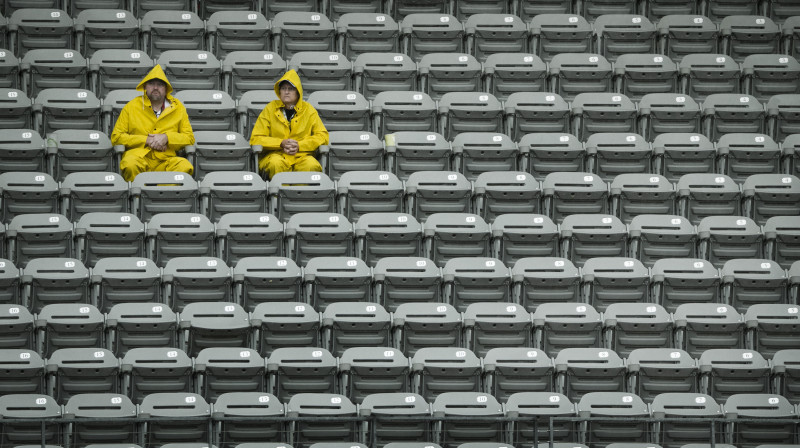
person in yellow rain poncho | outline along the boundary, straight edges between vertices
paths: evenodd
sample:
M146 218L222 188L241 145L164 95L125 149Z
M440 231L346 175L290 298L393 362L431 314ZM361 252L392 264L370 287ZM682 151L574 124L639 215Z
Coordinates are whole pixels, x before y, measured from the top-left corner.
M328 143L328 132L314 107L303 100L303 91L299 76L294 70L288 70L273 86L278 99L267 104L258 117L251 134L250 144L264 146L259 161L259 170L269 178L280 172L291 171L322 171L322 167L313 154L318 147Z
M171 95L173 89L160 65L156 65L141 81L136 88L142 95L131 100L123 108L112 131L111 140L114 145L124 145L126 149L120 163L120 170L124 180L131 181L140 173L147 171L175 171L193 174L194 168L188 160L177 155L176 151L195 142L193 131L185 107Z

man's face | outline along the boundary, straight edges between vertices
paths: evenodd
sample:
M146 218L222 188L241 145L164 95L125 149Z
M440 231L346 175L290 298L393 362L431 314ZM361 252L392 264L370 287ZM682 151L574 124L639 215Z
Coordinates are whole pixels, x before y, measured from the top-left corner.
M297 89L293 86L287 82L284 82L279 85L280 98L283 103L287 106L295 106L299 98L299 93Z
M157 79L153 79L146 82L144 86L145 88L145 92L147 96L151 102L160 102L164 100L166 95L166 84L162 81Z

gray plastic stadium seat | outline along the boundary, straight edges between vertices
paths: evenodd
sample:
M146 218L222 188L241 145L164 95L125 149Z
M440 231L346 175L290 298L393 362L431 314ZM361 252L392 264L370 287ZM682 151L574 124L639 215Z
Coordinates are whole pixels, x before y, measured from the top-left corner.
M757 10L740 15L736 13L726 15L719 24L721 38L720 42L723 50L740 63L748 56L754 54L769 54L778 52L781 35L780 26L767 17L757 15ZM714 9L712 6L710 13L713 20Z
M553 146L565 146L565 142L571 150L575 144L561 138L570 132L571 124L569 104L558 94L547 92L514 92L509 95L505 102L505 117L507 132L514 140L519 140L520 149L528 147L522 143L530 143L531 149L535 145L541 147L549 143ZM540 170L545 174L554 171L568 171L564 169L550 168L544 166L540 168L531 163L530 168L535 176ZM553 140L554 134L559 134L556 140ZM540 133L546 133L543 137L539 138Z
M592 306L583 303L569 302L562 303L544 303L538 306L533 314L535 330L535 346L540 347L549 356L554 356L569 348L588 348L601 346L602 321L601 316Z
M489 225L483 219L476 215L465 213L432 213L423 226L425 254L439 266L443 267L452 259L462 257L487 257L490 253L490 241L491 235Z
M632 173L651 173L652 150L648 142L639 134L624 132L610 132L608 133L595 133L588 137L585 142L588 169L595 172L606 182L611 182L617 175Z
M628 382L627 389L634 392L647 402L651 402L661 394L677 392L684 393L698 393L698 385L699 369L696 361L685 350L669 348L643 348L632 351L627 358Z
M320 146L319 150L323 157L327 157L327 174L334 180L338 181L348 171L376 171L384 169L384 148L383 141L375 134L365 131L332 131L329 135L329 144Z
M527 165L527 170L538 180L543 180L546 175L555 172L574 171L578 172L585 171L585 152L583 144L578 138L571 134L565 133L533 133L522 136L518 143L522 159Z
M161 271L150 259L133 257L108 257L99 259L92 269L91 286L93 299L102 312L107 313L115 305L119 303L133 303L156 302L161 301Z
M60 129L48 135L48 151L56 180L63 181L65 177L74 172L114 172L117 168L117 159L123 149L112 145L108 135L94 130L84 130Z
M295 260L298 265L305 266L313 257L349 257L354 255L353 225L344 215L336 213L312 213L305 212L295 214L287 221L284 233L287 257Z
M680 418L709 419L720 418L722 414L722 407L711 396L702 394L688 393L666 392L656 397L651 406L654 418ZM723 428L718 424L712 424L700 421L696 422L689 422L671 421L673 422L654 423L654 432L661 446L665 448L677 448L692 443L702 443L713 437L720 438L724 435Z
M532 325L531 314L520 305L505 303L492 303L480 302L470 304L464 312L464 338L467 348L473 351L478 357L484 357L492 348L507 347L530 347L532 343L531 335Z
M731 395L723 404L723 408L726 418L738 417L747 420L733 423L730 430L731 434L730 441L738 447L743 448L753 448L764 443L781 444L793 444L793 433L796 426L797 414L793 411L792 406L785 398L774 394L751 394L746 393Z
M776 352L772 359L772 382L773 391L786 398L791 402L795 403L800 396L798 394L798 375L800 371L798 367L800 364L797 360L800 354L800 350L796 349L784 349Z
M462 318L452 305L441 303L404 303L399 305L393 314L393 339L395 346L408 356L413 357L416 352L422 348L431 347L462 347Z
M463 443L472 442L495 442L503 437L503 426L497 417L503 416L502 407L498 401L490 395L479 392L465 392L453 392L440 394L432 404L431 407L434 417L469 417L468 419L444 421L438 422L436 430L439 434L441 448L455 448Z
M251 336L251 327L248 314L241 306L232 303L222 302L209 302L205 303L189 303L180 313L178 322L181 347L189 356L196 357L203 348L214 347L248 347Z
M592 448L604 446L610 442L618 443L623 442L633 443L640 442L647 442L648 424L645 420L637 420L626 422L615 422L613 417L624 417L645 418L651 416L649 408L638 396L625 392L597 392L586 393L577 404L577 408L579 416L596 418L586 424L586 445ZM603 417L611 417L613 418L603 421Z
M629 235L628 246L630 255L640 260L645 266L652 267L661 259L678 258L688 259L696 257L697 232L692 224L685 218L675 215L657 215L643 214L634 217L629 224Z
M710 395L719 401L724 401L732 395L744 393L751 394L770 393L770 377L771 367L768 361L763 358L759 352L741 349L708 349L699 356L698 364L700 369L700 390Z
M435 100L439 101L448 93L463 94L479 92L482 86L480 81L481 73L481 64L474 56L463 53L448 53L434 52L423 56L418 63L418 85L421 91L425 92Z
M788 269L792 264L800 259L798 239L800 236L800 226L796 222L796 218L789 216L776 216L768 219L764 225L764 253L765 257L774 260L783 267Z
M45 384L45 362L38 352L26 348L20 349L5 348L0 351L0 365L3 369L0 378L2 378L2 386L0 390L5 397L14 394L41 394L46 391ZM2 402L2 398L0 398L0 405Z
M704 101L710 95L736 93L740 92L740 69L738 63L732 58L723 54L705 53L693 53L682 56L679 63L681 90L696 101ZM697 17L691 20L701 19ZM702 22L697 25L702 26Z
M35 348L34 339L34 317L25 306L12 303L5 303L0 306L0 315L3 323L0 327L0 349L26 349L31 350ZM3 273L5 286L9 287L10 293L14 293L13 289L18 289L18 270L10 263L6 261L0 261L5 266L1 268L5 270ZM14 277L6 275L13 270ZM10 279L14 281L10 282L5 281Z
M182 392L188 393L193 391L193 360L186 353L179 349L170 347L137 347L129 350L121 359L122 390L135 404L140 404L144 397L152 393Z
M49 447L62 442L63 434L63 427L59 421L63 413L62 408L51 395L20 393L0 396L0 417L11 419L21 419L15 422L4 423L2 441L3 445L34 444L41 445L43 440ZM43 423L41 419L55 419L51 424Z
M340 388L343 394L349 397L354 403L361 404L373 394L407 394L410 389L410 360L400 351L392 348L379 346L371 347L354 346L346 349L339 356L338 379ZM379 405L378 409L384 407Z
M450 169L451 149L448 141L441 134L421 131L404 131L391 134L393 137L387 140L386 150L387 156L387 168L391 169L401 180L407 181L414 172L430 170L446 171Z
M342 302L367 302L371 296L372 271L364 261L356 258L343 256L333 257L327 257L323 256L310 259L304 270L304 278L303 282L308 303L321 312L331 303Z
M245 98L250 91L252 95L262 95L258 92L262 92L265 100L273 90L259 90L264 88L263 79L273 79L278 78L286 71L286 61L276 53L269 51L247 50L237 50L229 53L222 58L222 79L225 90L229 92L234 99L239 100ZM261 104L250 119L250 128L265 104ZM241 127L246 120L239 117L240 127L239 132L249 137L250 131L245 132ZM240 114L245 104L239 103Z
M743 183L750 175L778 173L781 171L779 160L781 152L777 144L768 136L763 134L741 133L730 133L720 136L717 143L718 155L724 165L724 173L730 176L735 182Z
M391 15L369 12L346 13L335 19L337 36L337 47L346 57L352 60L365 53L397 53L399 48L399 39L400 29L398 24Z
M547 216L530 213L506 213L497 216L492 224L492 255L507 264L512 266L518 261L524 258L535 257L549 257L556 256L559 252L559 232L555 224ZM504 192L500 191L495 194L500 195Z
M652 142L654 172L662 174L671 182L677 182L682 175L694 173L714 173L716 164L716 149L713 143L704 135L697 133L670 133L657 135Z
M510 285L511 281L511 271L499 260L486 257L474 256L450 258L442 268L443 286L443 298L446 303L450 303L460 312L465 312L468 307L476 303L486 302L497 303L511 303Z
M800 101L797 94L776 94L765 100L764 100L767 113L767 124L766 130L773 139L778 142L791 141L793 134L800 134L800 119L797 114L800 112Z
M743 313L747 311L748 307L758 304L778 304L789 303L787 294L788 282L785 272L780 265L768 259L746 258L728 260L721 268L723 301L730 304Z
M472 54L482 63L486 61L489 56L503 52L512 52L521 53L527 51L528 39L528 30L527 23L523 22L518 16L510 14L506 11L486 11L468 16L464 20L466 52ZM461 7L468 0L457 3ZM497 2L502 6L504 2Z
M735 216L740 214L741 207L740 203L742 195L739 185L732 180L729 176L710 173L695 173L685 174L679 178L676 187L678 194L678 214L686 217L692 224L698 225L704 217L723 215Z
M552 417L577 417L577 412L575 406L567 397L562 394L550 392L519 392L510 396L505 404L505 417L524 418L511 423L511 430L513 446L521 448L533 448L542 446L541 438L533 436L547 433L552 439L555 447L567 448L567 446L580 447L575 442L578 433L575 421L561 420L553 420L552 429L550 423ZM540 442L537 446L535 442Z
M761 102L767 103L773 95L788 95L800 93L798 86L800 79L800 64L795 58L788 55L768 54L752 54L745 57L742 63L742 72L746 85L747 91L754 96Z
M238 153L246 156L239 156L240 160L212 160L216 158L225 158L227 151L220 151L213 153L214 146L220 144L219 140L231 141L230 136L237 128L236 116L237 112L235 101L225 91L206 89L191 89L187 88L176 93L174 97L184 105L193 129L195 133L206 132L218 132L214 134L195 134L196 140L194 147L197 153L196 172L198 179L202 178L207 171L236 169L241 170L249 168L250 159L247 155L249 148L243 137L239 136L236 147ZM187 147L185 152L190 153Z
M56 1L49 4L32 5L27 3L19 3L12 9L10 4L6 11L8 17L8 26L9 43L16 47L10 49L19 57L23 57L28 51L34 49L61 48L65 49L74 48L73 34L74 30L74 21L66 11L60 9Z
M370 303L336 302L328 305L322 313L322 323L321 330L323 341L334 356L341 357L346 350L358 347L386 347L390 346L391 322L391 316L382 306Z
M560 53L555 55L549 63L549 82L552 90L566 100L573 101L579 93L598 93L611 91L613 73L611 63L600 54L588 53Z
M46 172L46 156L44 139L31 129L0 129L0 161L3 166L0 173L8 173L16 171ZM16 110L12 107L14 118L25 118L25 113L21 117ZM29 124L26 128L30 128L30 116L28 112L27 117ZM25 102L31 103L28 97ZM21 91L17 94L24 96Z
M102 259L116 257L144 257L145 225L134 215L127 213L114 213L92 212L83 215L74 226L75 254L86 266L93 267Z
M119 375L120 367L119 361L111 351L93 347L91 348L66 348L54 351L49 357L46 364L48 385L52 396L60 403L65 403L72 397L80 394L91 393L117 393L120 385Z
M151 217L146 230L147 240L147 253L160 267L164 267L172 260L179 257L211 257L214 253L214 224L204 215L192 213L160 213Z
M199 184L199 189L201 212L215 222L220 222L223 216L230 213L245 214L256 214L265 215L267 200L267 184L256 172L228 170L208 173ZM235 219L226 221L229 225L238 223Z
M42 172L5 172L0 175L0 197L2 222L8 223L17 215L33 213L48 213L52 214L58 212L58 184L50 175Z
M328 131L371 131L370 103L362 94L351 90L313 90L306 101L316 109L325 126Z
M420 222L424 222L433 214L447 213L449 217L453 214L466 214L470 212L472 191L472 184L462 173L448 171L417 171L410 174L405 185L406 200L405 210L416 217ZM482 218L472 215L477 221Z
M510 96L517 92L541 92L546 90L547 70L545 62L538 56L531 53L517 52L505 52L508 50L503 48L503 52L489 54L484 62L484 80L485 90L503 101L507 100Z
M112 444L116 443L131 444L139 440L137 428L138 424L136 421L137 411L135 404L126 396L113 393L83 393L71 397L64 406L64 419L68 420L66 428L70 442L76 446L87 446L87 444ZM101 422L91 421L98 418L108 418L109 421Z
M311 172L285 172L276 174L270 181L269 188L271 212L283 222L287 222L293 214L302 212L333 213L335 204L335 190L333 181L326 174Z
M199 15L206 20L207 34L207 48L215 54L218 58L223 59L232 52L239 51L266 51L271 49L270 34L270 26L265 16L260 12L260 4L253 0L232 2L223 0L221 1L207 1L200 5Z
M274 257L245 257L240 259L234 264L233 277L234 297L251 313L259 304L289 301L296 301L300 299L302 290L301 286L302 274L300 268L289 258Z
M357 415L357 406L344 396L332 393L319 394L309 393L301 393L293 396L286 404L286 417L340 417L329 421L317 421L313 422L298 420L289 423L290 436L295 448L311 448L317 442L324 442L328 444L345 440L357 440L359 429L357 423L351 418Z
M212 416L212 423L219 438L219 446L226 448L243 447L249 444L262 446L269 445L263 441L280 440L284 427L284 423L280 421L273 421L284 416L284 404L280 403L274 395L256 392L227 392L220 395L214 405L214 412Z
M23 293L23 301L32 313L38 313L46 305L56 303L90 303L90 295L88 290L89 278L89 271L81 262L73 258L35 258L24 267L20 276L20 282Z
M154 393L147 395L139 406L139 417L147 419L140 424L140 431L143 435L144 445L149 447L162 446L169 443L207 443L209 436L210 428L211 406L200 395L192 393L174 392L176 393Z
M273 215L265 213L232 212L221 216L216 225L216 253L230 265L234 266L243 259L254 256L281 256L284 252L284 243L283 239L284 225Z
M585 18L578 14L571 14L571 4L566 5L566 9L562 11L541 11L538 3L531 2L530 6L535 9L535 13L530 19L531 50L546 62L550 62L556 55L563 53L582 53L591 51L592 45L593 30L592 26Z
M0 74L4 75L3 79L0 83L1 88L17 89L20 87L18 59L12 50L2 50L0 53ZM6 38L7 22L4 16L0 21L0 42L2 42L2 48L6 48L8 45Z
M305 393L318 395L334 393L336 391L337 359L328 351L322 348L305 346L303 347L281 347L274 350L267 360L267 365L271 392L277 396L282 403L286 403L294 396Z
M357 223L363 215L370 213L400 213L402 209L404 193L403 183L392 172L378 171L349 171L343 173L337 184L338 210L348 219Z
M435 11L431 12L417 12L410 14L395 15L396 20L400 20L401 42L403 53L407 54L419 63L426 55L436 53L461 53L464 49L463 43L464 31L463 24L454 16L441 13L444 11Z
M747 347L759 353L766 359L774 359L781 350L790 349L797 346L800 341L796 334L799 317L797 305L788 304L754 304L749 307L745 313L745 320L747 324L746 343Z
M383 257L419 257L422 253L422 226L412 215L400 213L366 213L360 217L354 226L356 250L360 258L366 261L368 265L373 266L377 265Z
M376 302L382 305L388 312L395 312L401 303L433 303L441 301L441 271L432 260L418 257L385 257L378 260L373 269L373 290Z
M2 105L2 110L0 110L0 127L5 132L13 131L13 134L20 135L20 130L33 128L32 118L33 116L32 103L32 99L24 92L15 88L3 88L0 91L0 105ZM4 141L4 153L10 149L15 147L7 144L14 142L14 139L9 141ZM39 166L26 170L29 171L41 171L44 169ZM15 169L14 165L7 168L4 167L3 171L11 171ZM30 138L22 138L25 140L30 140ZM21 144L18 139L17 145ZM28 163L33 162L29 160Z
M532 256L519 259L514 264L512 270L513 293L514 301L523 305L529 311L534 312L538 306L544 303L559 302L578 302L582 300L581 276L579 270L572 262L565 258Z
M313 347L321 345L320 333L321 319L320 315L308 304L287 301L285 302L269 302L260 304L250 313L250 321L253 328L255 345L261 356L271 356L274 350L285 347Z
M593 258L624 257L627 253L627 228L621 220L612 215L590 214L575 214L565 217L560 227L561 239L561 254L570 259L578 267L582 267Z
M269 13L266 17L272 21L272 34L273 50L288 61L297 53L305 51L314 51L329 52L334 51L335 30L333 24L325 15L320 13L300 10L279 12L272 17Z
M589 393L610 392L623 392L625 388L625 381L626 371L623 359L618 356L614 351L602 348L587 348L570 347L561 350L555 357L554 361L556 369L556 389L568 397L571 401L576 402Z
M537 393L548 392L553 389L553 381L555 369L552 359L541 350L525 346L516 347L494 347L483 353L484 389L503 402L510 401L515 394L522 393Z
M433 132L438 131L436 102L427 93L416 91L387 91L378 92L372 100L373 129L381 136L395 132L408 131Z
M762 258L763 235L760 227L752 219L741 216L709 216L702 219L697 226L697 230L699 241L698 254L719 268L729 260L741 258Z
M672 317L662 306L650 303L613 303L607 307L603 315L604 319L604 336L607 345L621 356L627 358L632 351L641 348L672 348L673 322Z
M166 305L154 302L134 303L122 303L115 304L108 312L106 320L106 339L108 347L114 351L118 356L123 356L131 349L141 347L145 348L162 347L178 347L177 331L178 323L176 314Z
M141 95L140 92L132 88L120 89L108 91L102 99L101 110L101 125L100 129L107 133L111 133L120 114L125 105L131 100ZM125 85L130 87L130 84Z
M554 172L547 175L542 183L543 213L551 217L555 223L560 224L566 216L577 214L604 214L608 212L608 198L609 192L608 185L597 175L584 172Z
M37 214L27 214L15 216L8 225L5 236L7 243L9 256L16 264L24 268L32 259L49 258L62 258L74 256L73 224L62 215L39 213Z
M367 423L367 436L375 441L376 447L391 448L407 448L440 447L434 444L420 441L435 440L431 431L432 423L426 420L431 415L430 406L421 395L411 393L375 393L366 396L359 408L359 415L372 417L371 423ZM408 420L395 420L395 416L403 416Z
M111 0L113 1L95 2L96 6L91 4L85 5L73 5L72 12L74 19L76 41L75 45L88 59L99 51L108 50L117 51L139 49L139 22L137 17L129 11L124 9L124 1ZM89 6L90 9L86 9L76 12L79 6ZM120 8L110 9L115 6ZM100 7L104 9L94 9Z
M198 184L192 177L184 173L176 172L143 172L136 176L130 187L131 205L131 213L137 214L142 221L149 221L154 215L165 212L176 213L196 213L198 209L197 201L198 193Z
M595 50L612 62L616 62L621 55L628 54L642 54L655 53L656 28L648 18L634 13L634 9L627 12L619 12L603 11L602 15L596 17L593 21Z
M137 15L141 20L140 30L141 30L142 47L145 52L155 59L160 57L162 53L172 50L192 50L197 51L203 49L205 37L205 25L203 20L186 5L182 8L172 9L175 5L161 3L157 10L150 10L144 13L140 11ZM139 8L143 8L142 2L138 2ZM181 0L182 3L189 3L184 0ZM161 9L165 7L171 9Z
M744 349L744 334L746 325L743 316L730 306L712 303L684 303L675 310L674 317L676 331L675 336L675 347L685 350L693 357L698 357L708 349L718 349L722 348L737 349Z
M105 316L94 305L77 303L54 303L44 306L37 314L37 318L35 322L40 351L44 356L49 357L56 351L62 349L104 347L104 326Z
M795 176L774 173L776 174L755 174L748 177L742 186L744 207L742 211L760 225L765 225L770 218L778 216L800 216L800 179Z
M518 169L519 161L519 154L517 146L508 136L495 132L463 132L454 137L451 144L453 152L455 168L462 172L468 180L475 181L480 175L491 172L502 172L507 173Z
M162 275L162 280L164 299L174 311L179 312L191 303L227 302L233 301L232 288L232 270L219 258L198 255L196 256L180 256L172 258L164 264Z
M615 89L633 100L640 100L648 95L667 94L677 91L678 85L678 65L670 59L660 54L648 53L650 54L621 54L615 63Z
M611 183L611 206L613 211L624 223L629 224L639 215L653 214L664 215L675 214L677 210L675 186L662 176L643 173L624 173L616 176Z
M438 99L438 105L439 127L442 134L450 140L455 140L459 134L466 132L479 132L499 134L504 130L503 121L503 110L501 102L493 95L483 92L453 90L447 89ZM432 91L431 96L435 97Z
M287 57L289 69L294 69L304 79L303 86L303 96L310 100L309 94L320 91L350 91L352 86L352 63L343 54L335 52L330 51L302 51L295 54L290 58ZM365 109L363 99L357 103L357 110ZM337 131L346 129L333 129Z
M675 160L672 156L678 148L673 149L665 146L663 142L668 141L673 144L682 143L689 147L699 146L701 137L707 141L703 136L698 136L697 140L683 136L688 133L700 133L700 106L691 97L678 93L647 93L639 101L638 120L639 130L647 140L653 142L654 156L669 157L670 162L681 162L681 159ZM664 169L664 174L672 174L666 170L669 166Z
M194 369L195 389L208 401L214 403L222 394L230 392L263 392L266 387L266 361L255 350L244 347L207 347L200 351L194 359Z

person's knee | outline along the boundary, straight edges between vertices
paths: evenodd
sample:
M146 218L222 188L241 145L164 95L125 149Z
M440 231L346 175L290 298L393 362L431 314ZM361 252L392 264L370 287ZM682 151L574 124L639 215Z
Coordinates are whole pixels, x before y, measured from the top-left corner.
M192 175L194 171L192 164L186 159L182 157L170 157L162 166L165 168L164 171L170 171L188 173L186 174Z
M291 167L284 159L282 155L278 153L269 153L260 159L259 164L259 169L261 172L266 174L266 177L271 178L276 174L282 172L290 171Z
M305 156L300 159L295 163L294 167L294 171L307 171L322 172L322 167L320 163L312 156Z
M138 174L147 170L148 166L144 158L125 152L120 162L120 172L124 179L129 182L133 181Z

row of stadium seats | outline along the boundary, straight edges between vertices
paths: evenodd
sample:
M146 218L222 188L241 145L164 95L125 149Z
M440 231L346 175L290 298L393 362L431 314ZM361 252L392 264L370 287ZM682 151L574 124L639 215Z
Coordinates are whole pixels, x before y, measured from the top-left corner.
M504 403L481 392L445 392L430 400L414 393L372 393L358 405L339 393L300 393L284 401L271 394L228 392L212 404L193 393L152 393L138 406L122 394L80 393L61 405L48 395L20 394L0 396L0 411L4 429L3 446L18 446L23 443L70 447L91 446L95 442L104 442L103 446L190 448L217 446L224 448L365 448L369 445L379 448L526 448L544 446L548 438L553 448L745 448L796 447L797 408L778 394L735 394L720 403L701 393L662 393L650 406L634 394L619 392L592 392L573 402L557 393L516 393ZM728 443L702 444L690 443L712 439ZM761 445L763 440L772 441L772 445Z
M648 347L635 349L624 358L609 348L566 347L551 355L528 344L493 347L481 354L462 347L422 347L406 355L388 344L363 346L350 344L334 352L320 347L275 347L267 357L245 344L236 344L242 339L239 326L233 327L235 333L212 347L195 341L210 336L215 325L191 315L178 321L187 339L186 350L170 347L132 347L118 358L113 352L100 346L61 348L57 343L71 335L56 329L69 320L65 317L40 324L54 349L45 351L43 358L38 352L24 349L0 349L0 364L3 368L2 395L21 393L52 395L61 405L77 393L123 393L138 405L148 394L170 392L198 393L212 403L224 392L270 392L283 402L300 393L342 393L358 404L370 393L416 393L431 401L442 393L460 391L490 394L503 402L516 392L556 392L575 402L591 391L638 393L645 402L652 402L669 382L669 390L705 394L714 400L723 401L735 394L788 394L785 399L796 403L799 397L791 392L798 386L796 358L800 353L797 349L779 350L771 362L755 351L744 349L708 349L694 357L681 349ZM363 338L368 342L382 337L379 330L372 333L341 330L343 326L352 326L355 319L345 317L322 329L336 339ZM672 359L668 373L650 371L654 366ZM480 339L490 336L491 331L482 331L479 322L474 329ZM87 320L86 327L103 329L103 321ZM633 333L622 337L651 336ZM97 331L88 330L87 339Z
M626 52L612 62L597 53L560 53L547 63L534 54L505 52L492 54L482 62L469 54L456 52L427 54L416 62L401 53L364 53L353 59L333 51L301 51L287 60L270 51L235 51L220 60L210 53L199 50L167 50L154 60L139 50L100 50L88 59L71 49L36 49L19 59L9 52L0 50L0 70L7 76L0 87L23 90L16 96L34 98L47 89L88 89L101 98L116 90L134 89L138 82L156 63L161 65L175 90L221 90L237 100L250 90L270 90L270 80L278 77L287 69L295 69L303 80L305 98L318 91L355 91L368 100L374 100L379 93L397 91L421 91L437 101L447 92L485 92L504 102L514 93L551 92L571 102L581 93L618 93L637 101L649 94L680 93L702 103L712 94L727 93L747 94L764 103L775 95L799 93L800 64L792 55L756 54L748 56L740 63L725 55L712 53L692 53L674 61L665 55L649 53L635 54Z
M102 258L90 269L74 258L36 258L19 268L8 260L2 260L1 280L7 289L3 293L4 303L23 303L35 312L52 303L93 303L105 313L116 303L151 301L165 303L178 312L187 304L212 300L240 303L250 311L259 304L284 300L305 302L322 311L331 303L359 301L380 303L390 311L405 303L448 303L461 313L474 302L518 303L531 312L544 303L585 302L602 312L613 303L657 303L671 313L687 302L725 303L743 311L754 305L798 304L797 286L800 266L796 261L786 270L768 259L731 259L719 269L702 259L667 258L657 261L650 269L631 257L590 257L580 268L562 257L523 257L511 267L492 257L454 257L439 267L430 259L419 257L382 257L373 268L353 257L313 257L302 268L288 257L245 257L228 267L219 257L175 257L161 268L151 260L139 257Z
M269 20L257 11L217 12L206 21L191 11L171 10L150 11L139 20L126 10L92 9L81 12L74 20L63 10L23 9L15 11L7 21L0 22L0 45L23 57L29 50L49 48L73 48L88 58L101 49L137 49L157 58L165 50L206 50L221 58L233 51L248 50L273 51L288 59L299 51L339 51L351 59L365 52L403 52L417 61L428 53L467 52L484 61L488 55L499 52L533 52L548 62L555 54L597 52L613 62L620 53L661 53L675 59L689 53L726 53L739 63L750 54L796 54L800 16L792 16L780 26L768 17L756 15L733 15L723 18L719 24L700 14L667 15L654 23L644 16L629 13L600 15L593 18L572 14L539 14L527 20L508 13L479 13L461 21L455 16L440 13L412 14L397 21L391 16L380 13L346 13L334 21L319 12L282 11Z

